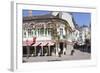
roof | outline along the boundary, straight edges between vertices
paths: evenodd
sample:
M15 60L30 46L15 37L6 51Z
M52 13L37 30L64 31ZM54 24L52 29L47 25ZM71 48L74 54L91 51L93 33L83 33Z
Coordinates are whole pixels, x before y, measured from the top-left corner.
M51 19L55 19L63 21L65 23L69 24L68 21L58 17L59 16L55 16L51 14L47 14L45 15L33 16L27 16L23 17L23 22L26 21L39 20L44 20ZM72 31L72 29L70 25L66 25L70 27L70 31Z
M54 18L59 18L50 14L47 14L45 15L33 16L25 16L23 17L23 21L27 21L30 20L28 21L33 20L41 19Z

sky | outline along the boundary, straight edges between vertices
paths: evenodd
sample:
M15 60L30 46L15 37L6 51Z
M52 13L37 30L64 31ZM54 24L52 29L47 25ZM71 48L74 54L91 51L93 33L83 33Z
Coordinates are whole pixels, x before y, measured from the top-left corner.
M91 14L89 13L82 13L76 12L72 12L72 15L75 21L75 23L81 26L83 25L87 25L87 26L91 24Z
M37 10L33 10L35 11L32 11L32 15L34 16L41 15L49 14L51 12L49 11L45 11L39 10L41 11ZM28 10L23 10L23 16L28 16Z
M76 12L68 12L71 13L74 19L75 23L79 25L79 26L86 25L86 26L90 25L91 21L91 14L90 13L86 13L80 12L82 13ZM42 15L48 14L52 12L48 11L45 11L33 10L32 13L33 16ZM23 16L28 16L29 15L28 10L23 10Z

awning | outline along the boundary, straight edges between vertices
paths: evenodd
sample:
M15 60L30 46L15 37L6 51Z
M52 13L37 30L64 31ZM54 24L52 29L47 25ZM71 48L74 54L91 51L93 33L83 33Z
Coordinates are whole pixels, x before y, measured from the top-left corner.
M66 41L66 44L71 45L73 45L73 42L69 41Z
M31 40L27 40L29 41L24 41L22 42L23 46L29 46L34 42Z
M45 46L48 45L48 42L43 42L39 45L41 46Z
M56 43L53 42L50 42L49 41L48 46L52 46Z
M31 46L32 45L32 46L53 46L55 43L51 41L38 41L34 43L34 45L32 40L28 40L28 41L23 41L23 46ZM33 45L32 44L33 44Z
M36 43L31 46L38 46L42 43L39 42L36 42Z

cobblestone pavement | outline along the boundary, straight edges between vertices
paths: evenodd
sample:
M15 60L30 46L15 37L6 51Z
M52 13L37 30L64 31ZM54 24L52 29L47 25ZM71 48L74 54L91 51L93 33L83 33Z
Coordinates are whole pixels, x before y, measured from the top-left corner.
M47 62L52 61L60 61L67 60L65 61L70 60L83 60L90 59L91 58L91 54L90 53L82 52L78 50L75 50L75 51L73 55L68 54L70 55L62 55L61 57L55 56L42 56L32 57L28 57L30 58L23 57L23 62L44 62L49 61Z

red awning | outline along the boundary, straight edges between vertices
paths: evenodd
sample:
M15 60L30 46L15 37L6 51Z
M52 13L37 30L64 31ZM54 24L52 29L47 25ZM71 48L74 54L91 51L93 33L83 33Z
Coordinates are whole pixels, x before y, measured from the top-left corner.
M34 42L31 40L27 40L29 41L23 41L23 46L29 46Z
M48 43L49 42L42 42L40 46L46 46Z
M48 46L52 46L56 43L53 42L49 42Z
M36 42L36 43L31 46L37 46L41 44L40 42Z
M28 46L31 46L32 45L32 46L46 46L47 45L47 46L53 46L55 43L51 41L37 41L35 43L33 42L33 40L26 40L26 41L23 41L23 46L27 46L28 45ZM34 44L33 43L34 43ZM33 45L32 44L33 44Z
M66 41L66 44L71 45L73 45L73 42L69 41Z

